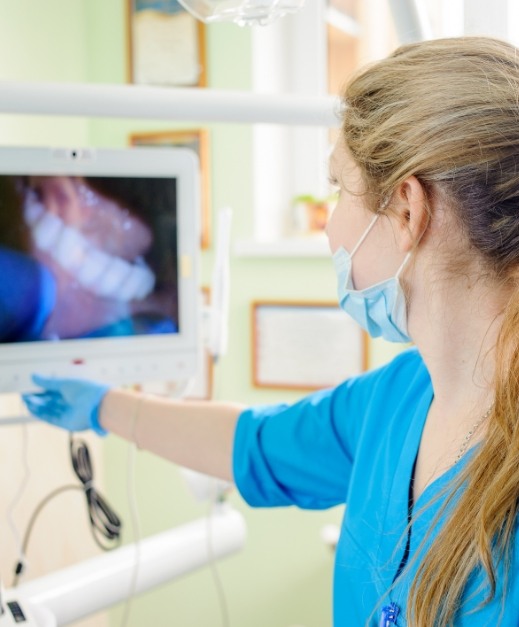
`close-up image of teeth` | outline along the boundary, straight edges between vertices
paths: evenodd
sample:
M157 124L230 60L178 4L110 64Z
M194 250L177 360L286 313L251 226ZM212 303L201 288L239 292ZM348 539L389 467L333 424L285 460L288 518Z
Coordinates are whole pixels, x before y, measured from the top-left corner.
M18 328L15 340L51 340L73 338L128 336L154 333L175 332L178 326L176 271L176 257L162 254L162 250L176 246L176 225L167 214L171 207L174 183L166 180L80 177L72 176L36 176L14 177L4 176L0 182L0 201L12 208L8 233L12 242L19 241L12 248L0 241L3 254L23 254L36 270L32 274L22 270L11 277L33 282L25 290L47 295L34 312L28 299L24 316L28 323ZM150 185L156 190L153 203L148 202ZM11 334L0 337L0 341L12 341ZM165 257L171 260L170 267L161 260Z
M141 300L150 294L153 289L155 280L154 274L146 265L141 256L133 262L107 253L97 247L77 228L66 224L60 217L47 211L42 203L28 193L24 208L25 220L31 230L33 242L36 248L46 252L66 271L79 282L81 286L95 294L124 301ZM126 226L126 231L135 230L130 227ZM131 222L123 217L126 222Z

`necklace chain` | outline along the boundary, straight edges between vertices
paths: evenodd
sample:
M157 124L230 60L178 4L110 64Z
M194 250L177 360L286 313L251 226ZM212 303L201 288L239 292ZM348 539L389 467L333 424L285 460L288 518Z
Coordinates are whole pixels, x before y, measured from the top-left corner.
M456 464L463 456L467 448L470 441L478 429L481 425L489 416L493 408L492 404L485 413L471 428L464 438L462 443L458 451L458 453L454 463Z

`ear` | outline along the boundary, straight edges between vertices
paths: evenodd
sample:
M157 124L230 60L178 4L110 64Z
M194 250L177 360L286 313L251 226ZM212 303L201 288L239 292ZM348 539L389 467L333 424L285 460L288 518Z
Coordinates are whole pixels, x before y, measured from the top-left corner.
M390 205L394 229L399 247L403 252L408 252L415 248L421 239L428 225L430 216L427 206L427 196L424 188L416 176L410 176L398 186L392 196Z

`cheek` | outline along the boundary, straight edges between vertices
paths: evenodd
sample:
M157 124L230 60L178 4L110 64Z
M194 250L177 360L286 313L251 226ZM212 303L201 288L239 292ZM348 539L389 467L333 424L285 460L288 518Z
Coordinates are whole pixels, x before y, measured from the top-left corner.
M365 231L373 217L359 202L359 198L353 197L344 198L342 194L329 220L326 230L332 255L338 248L343 247L349 252L351 252Z
M365 240L354 256L352 267L352 277L354 286L358 289L367 288L395 276L406 255L400 250L396 241L391 223L387 218L383 217L377 221Z
M332 255L339 248L342 246L347 250L351 250L348 246L350 238L349 234L351 230L351 219L348 214L350 213L342 196L338 201L330 217L326 230Z

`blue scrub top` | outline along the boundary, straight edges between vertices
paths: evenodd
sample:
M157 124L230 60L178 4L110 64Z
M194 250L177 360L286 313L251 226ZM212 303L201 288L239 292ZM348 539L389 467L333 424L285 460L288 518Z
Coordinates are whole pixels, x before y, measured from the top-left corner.
M469 450L459 462L427 487L413 506L413 512L419 512L428 502L432 503L413 525L409 539L406 531L409 509L410 484L424 424L434 394L429 374L418 351L411 349L402 353L387 366L348 380L336 388L313 394L293 405L279 405L249 408L241 414L236 428L233 457L234 477L238 490L250 505L259 507L293 505L303 508L322 509L341 504L347 504L336 553L334 581L334 627L378 627L381 609L393 602L401 609L395 625L404 627L406 599L418 563L414 558L429 547L441 523L421 545L444 499L442 491L474 454L475 447ZM497 593L492 603L473 613L468 613L482 602L488 590L485 586L479 589L484 576L479 572L470 578L464 597L463 613L456 617L455 627L519 627L519 547L516 546L505 604L502 608L502 585L504 577L498 575ZM388 595L390 589L407 550L410 567Z

